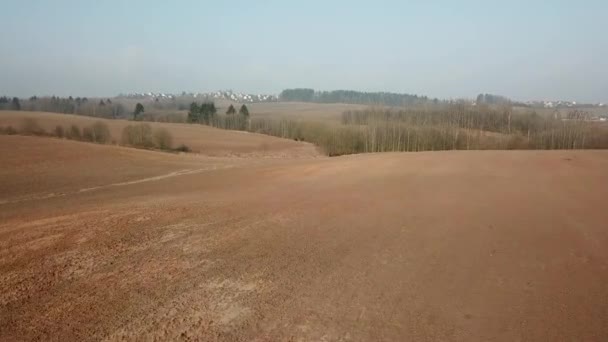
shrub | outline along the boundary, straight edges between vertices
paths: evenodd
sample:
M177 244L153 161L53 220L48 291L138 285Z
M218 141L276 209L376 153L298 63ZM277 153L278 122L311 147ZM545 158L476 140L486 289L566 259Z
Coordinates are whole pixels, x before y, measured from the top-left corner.
M84 127L82 131L82 139L85 141L94 142L95 140L93 129L90 127Z
M191 149L187 146L184 144L179 145L176 149L175 147L175 151L180 152L191 152Z
M55 127L54 133L56 137L63 138L65 136L65 132L63 127L59 125Z
M93 135L93 141L99 143L104 144L110 141L111 135L110 136L110 131L108 127L104 122L98 121L93 124L91 128Z
M76 140L80 140L82 139L81 132L79 127L75 125L71 125L70 129L66 133L66 137L69 139Z
M137 103L135 109L133 113L133 120L137 120L138 119L138 115L144 112L144 107L141 103Z
M5 134L10 135L14 135L18 133L16 129L11 126L7 126L5 129Z
M167 150L171 149L173 144L173 140L172 136L169 131L165 128L158 128L154 133L154 140L156 144L156 146L160 149Z
M122 132L122 144L128 145L136 147L140 147L149 148L154 146L151 127L147 124L140 124L136 125L129 125L124 128Z
M23 134L42 135L46 132L41 128L36 120L32 118L25 118L22 120L21 127L21 131Z

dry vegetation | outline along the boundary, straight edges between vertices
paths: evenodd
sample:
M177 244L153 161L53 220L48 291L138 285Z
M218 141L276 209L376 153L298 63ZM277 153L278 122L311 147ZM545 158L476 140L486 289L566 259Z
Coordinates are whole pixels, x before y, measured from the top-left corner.
M41 127L37 120L33 118L24 118L19 129L15 129L11 126L4 127L0 127L0 134L14 135L19 134L52 137L103 144L116 144L116 141L112 140L110 130L107 124L101 121L97 121L90 125L82 128L76 125L72 125L68 127L58 125L52 131L47 131ZM165 151L174 151L173 146L173 138L166 128L159 128L153 131L149 124L141 123L142 124L130 125L123 128L122 135L121 144L126 146L149 149L157 149ZM178 151L190 151L187 146L181 145Z
M569 113L567 118L551 115L541 115L533 111L519 112L509 107L467 106L460 104L398 110L394 109L373 108L343 112L340 125L312 121L283 119L253 119L249 127L251 131L292 139L312 142L319 146L330 156L348 154L374 152L409 151L508 149L591 149L608 148L608 125L591 121L585 112L576 111Z
M514 108L508 103L472 106L461 103L453 104L442 102L436 104L432 101L403 108L367 107L359 105L277 102L251 104L252 115L227 114L227 108L235 104L221 99L216 106L213 102L191 103L189 111L177 114L165 111L147 112L139 115L138 120L186 122L230 130L246 131L312 143L328 156L371 152L506 149L589 149L608 148L608 124L590 121L591 113L579 110L549 112L528 108ZM170 148L175 144L179 150L208 153L202 149L185 134L186 129L180 128L178 134L168 125L163 132L141 132L143 125L137 134L135 127L125 128L124 121L118 120L125 131L113 136L113 140L127 145L143 147ZM86 141L95 136L88 129L82 133ZM157 130L164 126L158 123L150 123L149 130ZM264 149L265 143L261 143L251 149L251 153ZM13 127L5 127L4 130L14 131ZM193 128L193 132L201 129Z
M509 103L494 105L483 104L475 106L465 104L427 101L424 105L413 105L405 108L367 107L359 105L279 102L251 104L252 118L222 114L225 108L218 107L217 113L207 117L203 120L187 120L191 122L212 126L217 128L242 130L313 143L321 148L324 153L330 156L372 152L411 151L507 149L587 149L608 148L608 125L590 121L592 113L573 109L548 112L544 110L514 107ZM228 106L230 102L220 101L221 106Z
M281 139L260 134L216 129L203 125L165 123L155 122L138 122L123 120L111 120L64 114L17 111L0 111L0 130L4 132L9 129L14 133L20 130L25 120L33 119L38 127L48 134L57 135L56 130L58 126L62 127L64 137L76 140L82 140L82 128L91 126L96 122L102 122L109 127L110 135L110 143L123 144L123 132L127 126L148 125L152 132L152 140L157 144L166 144L171 140L174 149L212 156L222 156L231 155L235 156L278 157L303 157L319 155L316 148L310 144ZM167 132L172 139L167 140Z

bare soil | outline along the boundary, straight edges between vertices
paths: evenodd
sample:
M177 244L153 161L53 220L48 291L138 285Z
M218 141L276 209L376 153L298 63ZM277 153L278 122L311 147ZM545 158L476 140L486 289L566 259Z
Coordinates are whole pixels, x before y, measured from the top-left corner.
M280 341L608 341L608 210L608 151L475 151L371 154L332 158L247 158L178 155L35 137L0 136L0 341L48 341L107 340Z

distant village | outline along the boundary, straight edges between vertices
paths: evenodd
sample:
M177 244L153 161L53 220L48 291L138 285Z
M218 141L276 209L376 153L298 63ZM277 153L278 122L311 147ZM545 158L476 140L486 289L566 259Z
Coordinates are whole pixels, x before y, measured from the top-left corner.
M526 104L532 107L556 108L571 107L573 108L581 106L588 107L606 107L605 103L593 104L580 104L575 101L527 101Z
M221 99L228 100L240 103L274 102L278 101L278 96L267 94L250 94L226 90L228 91L219 91L204 93L183 92L179 94L159 93L150 92L144 93L137 93L121 94L117 96L120 98L145 99L172 99L180 97L189 97L205 99L212 99L217 100Z
M205 100L225 100L242 103L276 102L282 99L287 99L284 96L271 94L252 94L239 92L235 92L231 90L222 90L218 91L202 93L186 92L175 94L157 92L136 93L122 94L118 95L119 98L123 98L147 100L168 100L187 97ZM480 94L475 100L461 99L457 99L443 100L447 103L467 103L474 106L482 103L491 104L509 103L510 105L534 108L559 109L568 108L576 109L605 108L606 112L598 115L596 114L587 120L598 121L608 121L608 106L603 103L590 104L588 103L579 103L575 101L564 101L560 100L552 101L545 100L541 101L531 101L521 102L513 101L503 96L487 94ZM406 94L396 94L399 95L408 95Z

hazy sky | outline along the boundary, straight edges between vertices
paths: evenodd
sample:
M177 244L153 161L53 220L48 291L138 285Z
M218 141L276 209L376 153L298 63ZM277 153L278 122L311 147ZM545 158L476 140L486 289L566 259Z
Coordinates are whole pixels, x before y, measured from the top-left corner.
M0 14L1 45L0 50L0 94L19 96L39 95L110 96L123 92L159 91L170 92L230 89L237 91L275 93L287 87L310 87L323 90L340 89L404 92L443 98L476 96L480 92L500 94L520 100L537 99L558 99L608 103L608 0L548 1L451 1L316 1L120 1L2 0Z

